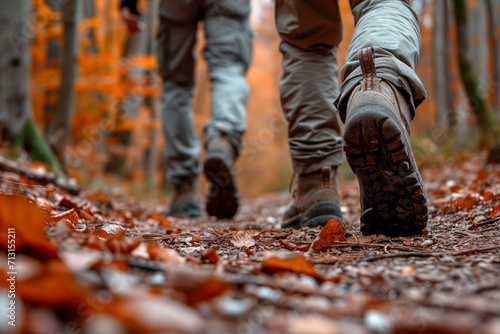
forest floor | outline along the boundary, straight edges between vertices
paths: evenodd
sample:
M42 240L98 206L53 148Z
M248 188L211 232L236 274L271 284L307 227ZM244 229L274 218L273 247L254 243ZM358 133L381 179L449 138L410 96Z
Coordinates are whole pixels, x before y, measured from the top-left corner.
M11 272L15 273L15 327L11 326L12 315L0 321L0 333L232 333L295 333L299 334L332 333L500 333L500 165L484 165L485 153L467 154L422 170L430 203L428 227L423 236L388 238L382 235L362 236L359 231L359 194L356 180L340 180L342 209L347 229L345 236L336 234L336 242L326 229L319 238L321 228L280 229L281 217L292 196L287 193L271 194L244 201L235 221L217 221L208 218L176 219L159 215L165 206L132 198L111 197L88 190L72 195L51 188L23 186L8 182L0 182L1 267L0 304L8 307ZM0 172L0 179L20 183L34 183L30 178L14 171ZM15 233L15 258L7 251L8 235ZM329 227L337 228L333 220Z

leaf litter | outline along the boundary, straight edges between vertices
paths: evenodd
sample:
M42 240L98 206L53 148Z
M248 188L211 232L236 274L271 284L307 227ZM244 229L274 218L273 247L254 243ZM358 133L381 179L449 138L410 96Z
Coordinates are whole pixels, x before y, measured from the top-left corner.
M500 166L483 167L484 153L474 153L428 167L422 172L429 196L429 224L423 236L392 238L379 235L363 236L359 233L359 209L357 180L340 180L344 225L332 219L325 227L304 228L291 231L279 229L280 216L291 198L287 193L269 194L244 202L235 220L218 222L208 218L181 219L159 215L166 207L164 203L145 203L133 198L116 197L84 190L79 193L40 187L12 187L0 182L0 224L3 232L10 227L16 227L17 306L22 310L17 321L24 332L63 331L69 323L82 333L95 333L95 327L110 333L236 333L244 331L255 333L498 333L500 324ZM10 161L8 171L0 171L0 178L33 184L25 165L16 175L16 163ZM0 241L2 252L3 282L7 282L8 242L6 234L2 234Z

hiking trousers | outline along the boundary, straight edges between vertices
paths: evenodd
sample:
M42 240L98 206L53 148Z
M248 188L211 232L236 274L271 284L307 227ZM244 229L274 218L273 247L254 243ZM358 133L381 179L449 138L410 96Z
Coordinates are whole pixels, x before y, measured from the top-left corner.
M343 160L341 131L334 102L340 109L345 106L349 95L362 77L358 59L358 51L363 48L372 46L375 50L375 61L377 76L389 81L400 89L409 102L413 117L415 109L424 99L426 95L425 88L415 72L418 62L421 40L417 16L413 9L409 0L350 0L351 10L355 20L355 29L346 54L346 62L341 71L342 87L338 80L337 49L342 37L342 27L338 0L276 0L276 24L281 39L280 48L283 71L279 84L280 95L282 107L289 124L289 148L294 170L302 175L319 171L324 166L339 166Z
M248 0L162 0L160 6L160 24L158 32L158 52L159 70L163 80L161 113L168 161L167 178L172 185L180 184L188 178L195 178L201 171L201 165L199 161L201 146L195 128L192 110L192 100L195 77L195 66L196 58L195 47L199 20L204 22L205 40L204 57L208 65L210 84L210 118L204 127L204 137L205 147L212 141L224 133L238 153L241 146L241 138L246 129L246 112L245 107L248 94L248 88L246 80L246 72L251 60L252 48L252 32L248 20L250 9Z

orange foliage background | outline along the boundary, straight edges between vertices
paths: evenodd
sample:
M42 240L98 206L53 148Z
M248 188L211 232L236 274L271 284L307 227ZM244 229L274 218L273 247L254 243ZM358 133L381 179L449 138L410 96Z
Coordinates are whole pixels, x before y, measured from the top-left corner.
M112 183L112 177L103 172L115 143L109 138L119 102L127 93L141 91L147 96L157 96L161 84L153 74L146 79L153 85L142 85L123 79L128 63L122 58L127 32L118 12L119 0L94 0L95 12L93 17L82 19L78 26L79 35L78 72L76 87L77 94L73 127L73 140L66 163L70 174L94 186ZM248 115L248 131L244 138L244 149L237 165L240 186L243 196L252 197L262 193L286 189L292 173L288 151L286 123L279 104L278 81L281 74L281 57L278 50L279 39L274 24L274 2L269 0L252 0L252 24L255 31L253 60L248 76L251 91L247 107ZM32 91L34 115L43 128L50 120L50 115L46 111L57 102L60 77L60 59L48 56L50 40L62 45L62 28L61 13L54 13L44 0L34 0L34 7L37 15L47 18L37 26L33 40L32 53ZM127 156L128 180L139 188L143 187L145 178L144 151L151 146L150 132L154 127L160 134L155 141L159 153L155 175L155 189L158 190L164 177L165 163L163 142L160 122L152 119L147 107L141 107L136 117L122 123L122 129L130 129L134 131L131 147L122 150ZM436 125L437 110L432 87L432 51L433 1L425 1L420 21L423 40L421 58L418 73L428 90L429 97L419 109L413 127L415 132L427 132ZM206 65L201 54L203 46L203 34L201 28L199 33L196 95L194 99L193 111L196 115L196 124L200 137L202 126L209 116L209 84ZM354 23L348 0L340 0L344 37L338 51L339 64L343 65L348 44L353 31ZM131 59L134 66L151 71L156 67L155 54ZM454 41L451 37L451 63L454 92L461 89L455 57ZM457 106L463 109L465 99L458 94ZM478 2L469 0L467 5L474 9ZM149 2L155 0L142 0L143 12Z

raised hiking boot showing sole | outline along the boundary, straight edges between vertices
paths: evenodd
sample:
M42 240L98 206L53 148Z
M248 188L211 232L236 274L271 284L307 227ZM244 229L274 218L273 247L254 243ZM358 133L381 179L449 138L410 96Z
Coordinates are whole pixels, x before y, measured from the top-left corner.
M410 144L402 134L400 128L391 117L391 111L375 105L369 105L357 110L356 114L346 124L344 135L344 148L348 162L358 178L363 212L361 216L361 232L365 235L378 233L391 236L401 236L419 234L426 227L427 217L427 204L423 183L414 159Z
M240 195L237 189L235 177L231 165L227 163L225 155L222 151L215 150L207 152L204 164L204 172L207 178L211 182L209 193L207 199L206 209L209 216L214 216L220 219L223 218L230 219L234 217L238 209Z
M351 94L345 111L340 109L341 117L345 121L344 136L344 148L348 162L358 179L362 212L361 219L361 233L366 234L380 233L390 236L402 236L420 234L426 226L428 209L424 185L412 152L410 138L410 124L412 116L408 99L392 84L376 76L373 48L364 48L358 54L363 78Z

